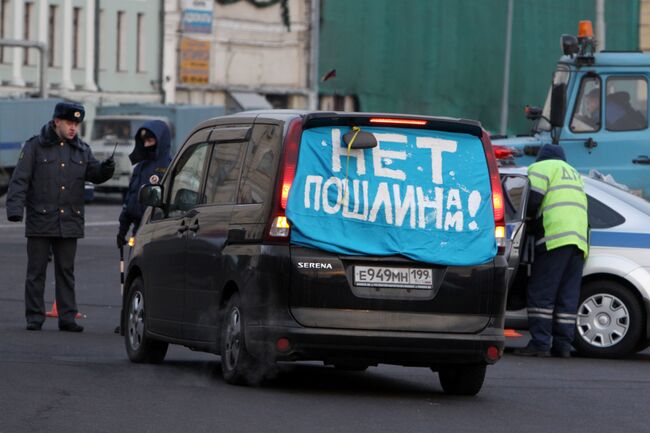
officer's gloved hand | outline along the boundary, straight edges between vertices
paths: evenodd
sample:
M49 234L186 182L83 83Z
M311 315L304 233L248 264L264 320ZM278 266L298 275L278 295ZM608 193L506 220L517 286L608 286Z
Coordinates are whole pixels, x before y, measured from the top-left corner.
M11 215L7 217L10 222L21 222L22 220L22 216L20 215Z
M110 156L108 159L104 160L101 164L101 171L103 176L110 177L113 175L115 168L115 164L113 156Z
M125 234L120 232L120 233L117 234L116 241L117 248L120 249L125 245L127 244L127 240L126 239Z

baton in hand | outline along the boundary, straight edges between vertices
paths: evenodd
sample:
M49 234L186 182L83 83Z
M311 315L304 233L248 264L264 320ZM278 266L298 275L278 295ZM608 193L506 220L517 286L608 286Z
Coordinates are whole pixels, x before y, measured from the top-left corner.
M121 297L123 297L124 283L124 259L123 246L120 246L119 251L120 249L120 266L119 264L120 272L120 289ZM121 330L121 328L119 324L114 330L115 335L116 334L120 334Z
M121 246L120 249L120 286L121 296L123 296L124 284L124 257L123 246Z

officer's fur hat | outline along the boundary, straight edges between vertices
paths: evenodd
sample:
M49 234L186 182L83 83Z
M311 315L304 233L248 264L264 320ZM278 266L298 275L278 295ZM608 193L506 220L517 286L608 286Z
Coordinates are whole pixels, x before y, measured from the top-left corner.
M85 110L83 106L76 103L61 102L56 105L54 110L53 117L54 118L64 119L76 122L82 122L84 118L85 114Z

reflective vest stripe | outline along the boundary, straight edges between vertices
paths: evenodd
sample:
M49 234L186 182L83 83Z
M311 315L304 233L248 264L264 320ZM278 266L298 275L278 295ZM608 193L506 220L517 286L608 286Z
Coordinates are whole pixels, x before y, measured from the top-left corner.
M563 318L574 319L578 316L576 314L566 313L556 313L556 316L559 318Z
M552 204L545 206L542 210L542 212L551 209L558 207L565 206L575 206L587 211L587 207L580 203L574 202L556 202Z
M531 191L534 191L542 195L542 196L546 194L546 191L540 188L533 186L530 187Z
M549 180L549 177L539 173L535 172L530 172L529 175L532 176L537 177L547 182L548 184Z
M542 238L535 243L535 245L540 245L546 242L564 237L572 236L576 236L579 239L588 244L588 240L577 232L573 231L569 231L567 232L559 233L554 235L548 236L546 236Z
M556 317L555 322L561 324L565 324L572 325L576 323L576 319L557 319Z
M581 187L573 185L558 185L560 186L555 186L548 188L548 191L553 191L565 189L570 189L582 192L583 191Z

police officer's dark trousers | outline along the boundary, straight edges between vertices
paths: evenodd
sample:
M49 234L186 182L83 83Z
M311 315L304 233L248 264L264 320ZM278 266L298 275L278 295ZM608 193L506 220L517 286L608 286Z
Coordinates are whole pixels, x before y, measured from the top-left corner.
M569 350L573 341L584 260L584 253L574 245L560 247L549 251L536 251L536 255L528 285L527 295L529 328L531 336L531 345L541 350L549 350L552 344L554 350Z
M77 307L74 288L74 263L76 252L77 238L45 237L27 237L27 248L28 260L25 293L26 319L28 323L35 323L42 324L45 319L44 291L49 252L52 251L55 270L55 291L59 322L73 322L77 312Z

